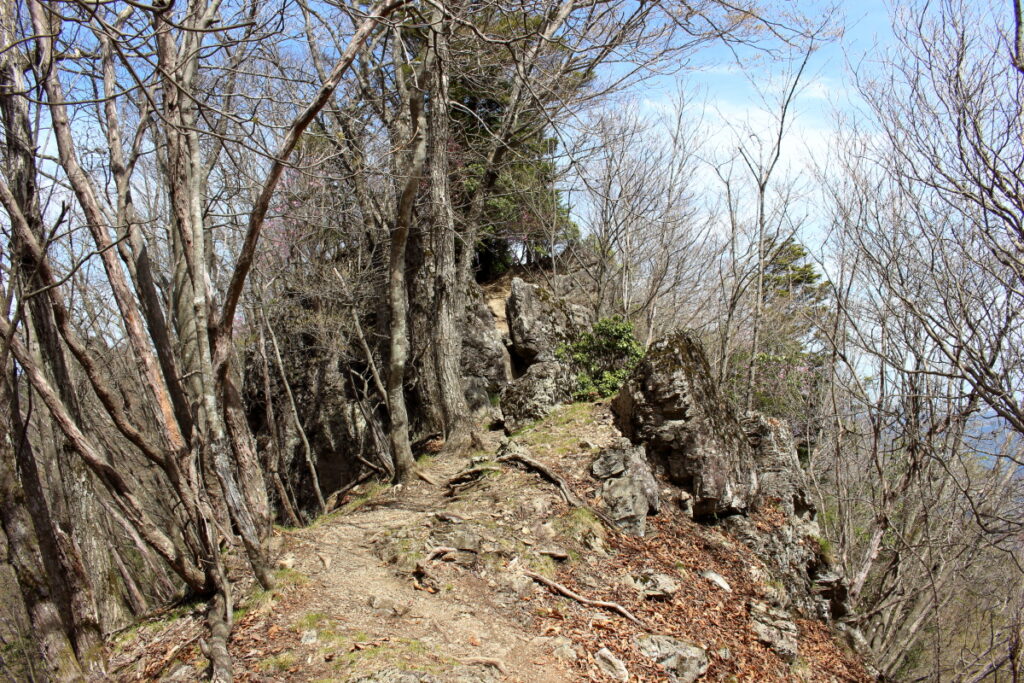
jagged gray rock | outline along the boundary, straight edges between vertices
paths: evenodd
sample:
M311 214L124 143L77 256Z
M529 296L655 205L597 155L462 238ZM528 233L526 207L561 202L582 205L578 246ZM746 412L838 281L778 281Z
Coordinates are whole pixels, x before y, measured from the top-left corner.
M775 502L789 516L795 515L806 519L813 518L815 509L809 495L807 478L800 464L790 426L785 420L770 417L752 411L743 418L742 424L756 462L759 487L759 503Z
M677 581L669 575L655 572L651 570L645 570L639 574L631 577L633 584L645 598L654 599L669 599L679 591L679 585Z
M623 662L606 648L602 648L595 653L594 658L599 668L607 675L617 681L628 681L630 676L628 671Z
M531 421L543 418L556 406L570 400L570 379L567 369L559 363L551 362L542 362L531 366L524 375L506 385L501 393L501 408L504 416L506 432L512 433Z
M754 503L758 490L758 482L753 455L746 436L733 409L720 393L712 377L709 365L700 342L685 333L679 333L667 339L657 342L635 369L612 403L616 426L633 442L646 444L647 455L663 464L671 481L693 494L693 513L696 518L744 512Z
M624 532L637 536L644 536L646 529L646 518L648 514L657 512L660 508L660 498L657 484L649 465L642 446L634 446L626 439L619 439L616 443L602 451L592 464L591 470L595 477L606 480L602 487L602 498L609 511L609 515Z
M499 393L501 389L511 378L511 369L509 356L501 335L495 326L494 315L483 300L478 295L470 299L462 323L462 341L461 363L465 395L470 409L477 413L484 412L491 408L490 397Z
M657 662L666 669L671 680L680 683L693 683L708 670L710 664L706 651L702 648L670 636L650 635L638 639L637 644L641 654Z
M507 315L512 352L525 367L538 363L556 360L558 348L575 337L578 333L590 327L594 319L587 309L555 297L544 287L527 283L520 278L513 278L507 305Z
M750 607L751 617L751 627L759 641L770 647L785 660L791 662L795 660L799 652L798 647L798 629L785 611L770 606L761 602L753 602Z

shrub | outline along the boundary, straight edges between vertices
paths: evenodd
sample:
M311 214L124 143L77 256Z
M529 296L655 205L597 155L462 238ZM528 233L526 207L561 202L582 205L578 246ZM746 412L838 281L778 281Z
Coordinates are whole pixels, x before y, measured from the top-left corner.
M582 334L573 342L558 349L558 356L569 363L576 373L576 384L573 395L576 400L591 400L610 396L617 391L645 352L635 337L633 324L617 316L598 320L589 331Z

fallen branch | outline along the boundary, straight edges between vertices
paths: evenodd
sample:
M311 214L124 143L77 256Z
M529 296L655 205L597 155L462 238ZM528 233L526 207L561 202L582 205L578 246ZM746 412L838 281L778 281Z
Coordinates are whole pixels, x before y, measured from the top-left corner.
M447 554L457 552L457 548L443 546L432 549L422 561L431 561Z
M645 625L625 608L617 603L589 599L582 596L568 588L543 576L530 571L524 571L524 575L544 585L558 593L587 606L596 607L613 611L624 617L639 626L643 628Z
M559 561L567 561L570 557L567 552L555 549L541 549L537 551L539 555L547 556Z
M447 486L452 487L464 483L478 479L488 472L502 472L501 468L491 465L483 465L463 470L458 473L447 482Z
M146 668L145 673L146 677L155 680L159 678L162 673L178 656L185 649L193 644L201 638L201 634L196 634L190 638L180 642L172 647L156 664Z

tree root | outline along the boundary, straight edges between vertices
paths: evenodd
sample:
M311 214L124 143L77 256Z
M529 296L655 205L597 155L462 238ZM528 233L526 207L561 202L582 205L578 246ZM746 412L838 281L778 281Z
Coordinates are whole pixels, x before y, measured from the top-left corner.
M232 660L227 645L230 635L230 627L228 605L224 593L220 591L210 601L207 613L207 621L210 632L209 640L199 640L200 648L210 662L210 680L214 683L229 683L233 681Z
M568 505L585 509L603 522L610 531L615 534L621 533L613 519L603 512L591 506L574 494L564 479L544 464L524 454L513 450L510 450L497 458L497 462L518 462L535 471L548 480L556 485L564 501Z
M564 479L545 465L521 453L514 451L509 451L497 458L497 462L518 462L537 472L556 485L565 502L570 506L585 507L585 503L573 493Z
M473 665L488 666L495 667L502 675L507 675L507 668L502 660L494 658L482 657L471 657L458 660L463 664L473 666Z
M587 606L606 609L617 613L644 629L644 624L625 608L617 603L589 599L582 596L568 588L543 576L530 571L524 571L524 575L546 586L556 592Z

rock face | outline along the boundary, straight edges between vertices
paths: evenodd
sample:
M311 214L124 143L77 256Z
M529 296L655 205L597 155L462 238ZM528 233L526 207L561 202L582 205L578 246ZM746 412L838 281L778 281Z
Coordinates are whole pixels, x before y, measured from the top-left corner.
M743 429L732 408L720 393L712 377L709 365L700 343L684 332L656 343L637 367L612 404L617 426L632 442L646 444L647 454L664 465L670 481L692 493L694 518L745 512L755 501L759 486L754 457Z
M617 427L634 443L644 445L651 460L663 467L670 481L685 490L679 497L692 507L694 519L715 523L751 549L764 566L751 566L752 577L761 588L764 609L756 609L755 631L786 657L795 656L796 635L784 623L790 610L811 618L829 620L844 616L848 612L846 583L833 571L821 538L805 473L800 464L789 426L785 421L751 413L740 420L714 383L701 345L689 335L681 333L655 344L611 403ZM625 469L622 459L603 455L591 467L596 477L619 477ZM760 510L765 517L756 521L747 515Z
M656 481L652 473L642 446L633 446L628 439L620 439L617 443L604 450L591 465L591 470L595 477L605 480L602 489L601 496L608 509L609 515L624 532L635 536L644 536L646 528L646 518L649 513L656 513L660 508L660 498Z
M545 289L537 285L529 284L519 278L513 278L507 305L507 315L513 360L523 369L537 363L554 361L559 347L574 338L581 331L590 327L593 322L592 317L586 309L556 298Z
M555 362L542 362L531 365L525 374L507 384L501 392L501 408L504 416L506 432L512 433L527 423L545 417L555 406L570 400L571 379L567 370L563 365Z
M500 333L496 328L494 315L481 298L478 296L471 299L463 319L461 364L466 398L470 408L477 413L491 408L490 397L499 393L501 389L511 378L511 369L509 355Z

